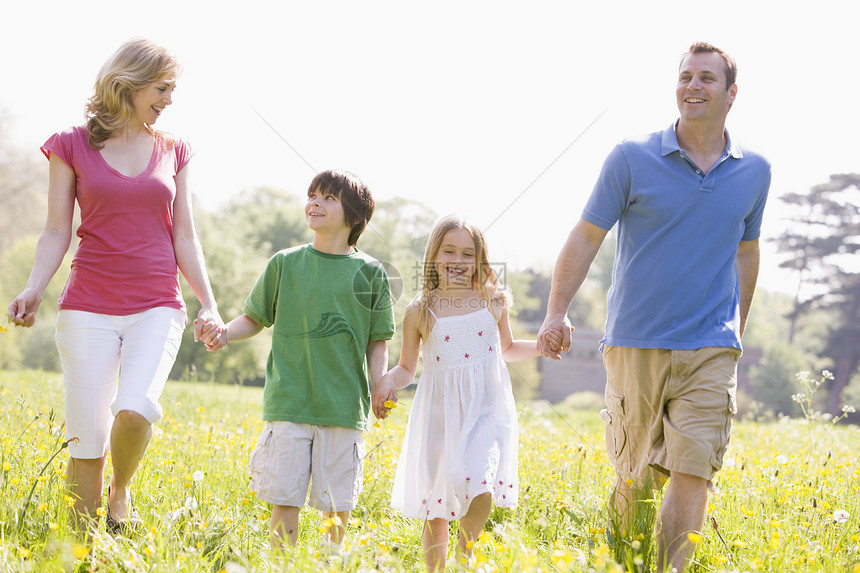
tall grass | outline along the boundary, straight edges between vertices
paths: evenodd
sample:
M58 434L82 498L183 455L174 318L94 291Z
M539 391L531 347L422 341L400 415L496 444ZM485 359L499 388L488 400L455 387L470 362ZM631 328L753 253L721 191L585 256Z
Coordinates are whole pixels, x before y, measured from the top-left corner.
M261 429L261 389L203 384L169 383L162 398L166 416L157 424L150 448L134 480L135 501L145 528L132 539L109 537L100 522L94 520L92 542L84 543L68 528L70 499L63 488L65 465L61 376L28 371L0 373L0 561L4 571L274 571L268 547L269 507L248 491L247 459ZM767 423L737 422L725 466L716 479L719 493L711 495L705 529L687 540L697 545L695 571L860 571L860 472L858 428L811 419ZM494 510L485 532L475 545L476 561L471 571L637 571L654 562L652 546L645 539L609 540L607 502L614 477L604 453L602 423L596 413L536 402L520 404L520 507ZM316 510L303 511L300 523L300 547L285 569L293 571L412 571L421 569L421 522L401 517L389 507L389 494L408 410L407 399L387 419L368 432L364 491L351 519L343 554L333 559L320 552L323 524Z

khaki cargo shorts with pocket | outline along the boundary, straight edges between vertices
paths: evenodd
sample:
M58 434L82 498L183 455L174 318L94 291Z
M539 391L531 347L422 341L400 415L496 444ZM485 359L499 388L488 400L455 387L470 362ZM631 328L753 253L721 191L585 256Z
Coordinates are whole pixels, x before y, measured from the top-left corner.
M678 472L710 480L721 467L723 456L728 445L736 406L737 363L742 351L728 347L708 347L691 350L649 349L604 346L603 357L607 378L605 393L606 409L600 413L606 425L606 442L607 452L619 478L640 482L651 476L649 466L663 474Z

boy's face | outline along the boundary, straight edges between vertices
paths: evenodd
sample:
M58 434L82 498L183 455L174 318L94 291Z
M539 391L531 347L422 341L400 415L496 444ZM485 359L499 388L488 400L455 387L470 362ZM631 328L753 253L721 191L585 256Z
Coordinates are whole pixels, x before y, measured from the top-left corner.
M333 233L338 232L349 231L350 227L346 224L343 206L341 200L333 195L325 195L316 190L308 192L308 199L305 208L305 214L309 228L316 233L323 232Z

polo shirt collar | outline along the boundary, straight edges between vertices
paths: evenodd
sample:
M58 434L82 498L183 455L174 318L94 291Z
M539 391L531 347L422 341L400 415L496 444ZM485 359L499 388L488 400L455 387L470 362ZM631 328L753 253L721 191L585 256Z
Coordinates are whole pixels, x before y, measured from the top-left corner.
M681 150L677 140L676 129L677 121L672 123L669 127L662 132L661 141L661 152L664 157L674 152L680 152ZM725 131L727 142L725 153L730 157L737 158L742 158L743 156L740 146L732 139L727 129Z

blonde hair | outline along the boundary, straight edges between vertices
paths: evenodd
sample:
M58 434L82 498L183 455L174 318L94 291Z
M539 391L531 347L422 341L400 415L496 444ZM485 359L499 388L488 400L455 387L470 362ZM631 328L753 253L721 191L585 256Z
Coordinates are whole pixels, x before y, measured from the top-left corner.
M437 222L430 234L424 255L422 289L420 297L417 302L418 314L418 330L421 338L425 338L430 329L429 313L431 294L440 284L440 278L436 268L435 261L445 236L449 231L466 230L474 241L476 266L470 282L471 287L478 291L488 306L496 304L508 304L508 295L499 283L498 279L490 263L485 239L481 230L460 216L448 215Z
M85 115L90 147L94 149L101 149L107 139L130 124L134 116L132 101L133 96L149 85L171 75L178 76L182 69L173 54L164 48L146 39L133 39L123 44L102 67L95 82L93 94L87 102Z

